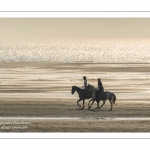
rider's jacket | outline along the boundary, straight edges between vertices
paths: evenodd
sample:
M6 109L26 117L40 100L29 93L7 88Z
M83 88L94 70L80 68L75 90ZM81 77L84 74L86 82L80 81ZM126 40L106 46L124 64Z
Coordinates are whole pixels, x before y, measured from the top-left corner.
M98 90L100 91L104 91L104 89L102 83L103 82L98 82Z
M84 88L86 89L88 85L87 80L84 80Z

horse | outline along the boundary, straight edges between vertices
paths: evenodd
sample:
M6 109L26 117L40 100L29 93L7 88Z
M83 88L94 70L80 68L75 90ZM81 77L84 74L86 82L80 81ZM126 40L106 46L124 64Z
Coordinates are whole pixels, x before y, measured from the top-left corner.
M113 104L117 105L115 104L116 98L116 97L114 93L107 91L104 92L98 95L98 99L91 99L88 104L88 106L89 110L92 106L95 100L97 101L97 109L100 109L105 103L107 99L108 99L111 105L110 112L112 109ZM103 103L99 108L99 104L102 99ZM91 107L90 104L91 100L92 102Z
M82 89L76 86L72 86L72 90L71 93L74 94L76 90L79 96L79 101L78 99L77 104L80 108L81 106L80 107L79 102L83 100L83 105L82 110L84 107L85 99L88 99L93 98L90 100L95 99L95 94L96 88L94 86L90 85L88 85L88 93L84 96L83 92L84 94L84 89Z

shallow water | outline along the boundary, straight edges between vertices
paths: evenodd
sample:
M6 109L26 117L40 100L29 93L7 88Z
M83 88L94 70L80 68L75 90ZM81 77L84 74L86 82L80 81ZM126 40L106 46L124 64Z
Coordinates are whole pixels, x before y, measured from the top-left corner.
M1 40L0 43L0 60L7 61L20 61L24 62L41 61L55 61L72 62L93 61L107 63L105 62L114 63L123 63L121 62L128 63L149 63L150 61L149 49L150 47L150 39L138 39L134 38L136 39L56 39L38 40L34 41L34 40L22 40L11 41L13 40L7 41Z

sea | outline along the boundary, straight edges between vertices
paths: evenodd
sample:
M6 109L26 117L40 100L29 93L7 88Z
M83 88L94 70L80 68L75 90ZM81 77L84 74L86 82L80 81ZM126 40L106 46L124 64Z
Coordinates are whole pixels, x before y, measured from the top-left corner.
M0 39L0 61L11 62L11 61L16 62L37 62L46 61L50 62L54 61L61 62L88 62L111 63L150 63L150 39L146 38L90 38L64 38L60 39L54 38L49 39Z

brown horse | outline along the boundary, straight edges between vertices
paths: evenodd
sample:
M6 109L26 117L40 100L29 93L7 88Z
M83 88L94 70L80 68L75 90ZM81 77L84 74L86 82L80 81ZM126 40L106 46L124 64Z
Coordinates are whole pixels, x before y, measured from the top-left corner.
M106 91L100 94L98 94L98 99L94 99L95 100L91 99L88 104L88 108L90 109L95 101L96 100L97 102L97 110L99 108L99 109L104 105L107 99L108 99L111 105L110 112L112 109L113 104L117 105L115 104L116 98L116 97L114 93L107 91ZM100 107L99 106L99 104L102 99L103 103ZM92 103L90 106L90 102L92 101Z
M91 85L89 85L87 91L87 95L86 93L84 97L84 89L82 89L76 86L72 86L72 90L71 93L74 94L76 90L79 96L79 101L78 99L77 104L80 108L81 106L79 104L79 102L83 100L83 105L82 110L84 107L85 99L89 99L93 97L93 91L94 93L96 92L92 90L94 89L90 87L94 87Z

